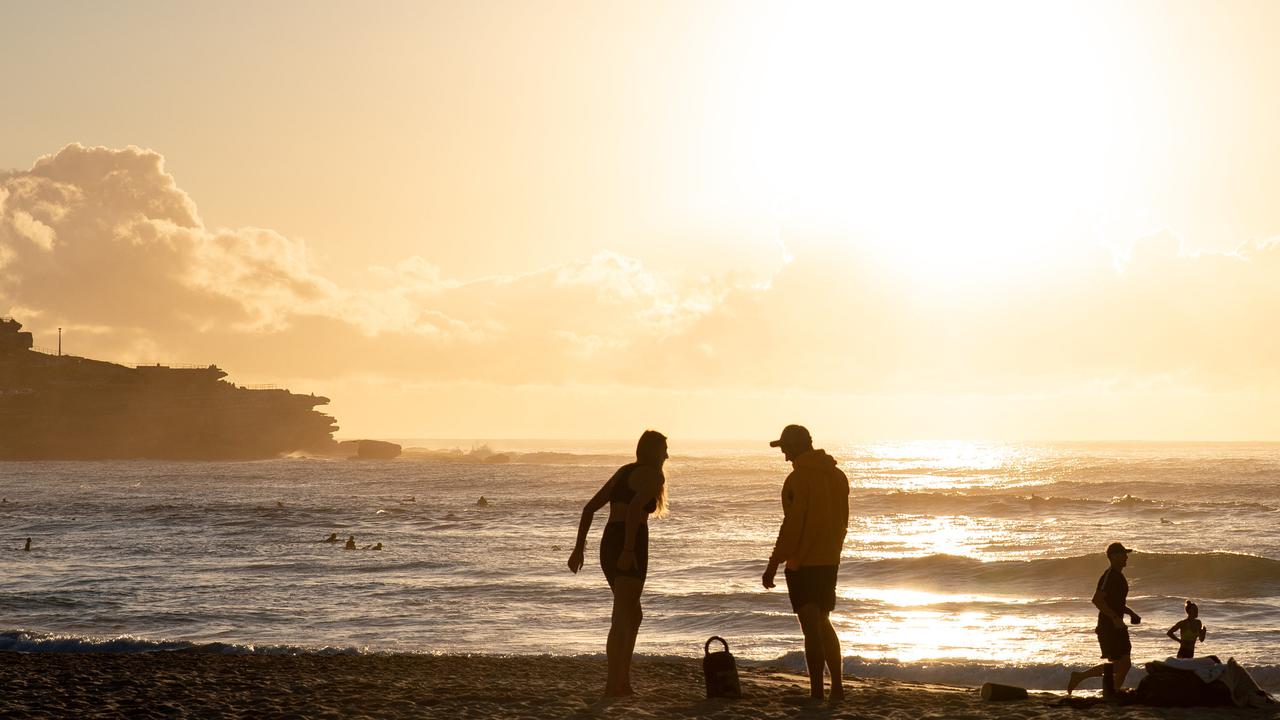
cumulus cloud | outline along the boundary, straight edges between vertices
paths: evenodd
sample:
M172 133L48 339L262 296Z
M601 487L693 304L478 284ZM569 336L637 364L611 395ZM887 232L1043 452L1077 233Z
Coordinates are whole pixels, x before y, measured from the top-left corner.
M203 327L221 323L248 329L281 327L297 309L322 305L333 298L337 289L309 269L304 245L267 230L252 228L233 230L205 228L192 199L177 186L158 153L134 147L113 149L72 144L54 154L39 158L30 170L0 173L0 189L6 200L0 207L0 254L7 259L0 271L0 294L8 303L36 307L56 320L164 331L186 326Z
M610 372L583 367L610 353L619 353L679 335L716 308L734 286L760 278L700 277L676 283L632 258L604 250L586 259L516 275L462 280L451 278L424 257L410 257L392 267L370 268L371 286L357 290L339 286L317 271L304 243L266 228L209 228L201 218L195 202L178 185L159 153L135 147L117 149L71 145L37 160L30 170L0 173L0 299L10 312L22 307L47 325L119 328L115 338L92 336L91 345L109 356L154 351L156 343L174 346L176 352L196 352L211 337L229 349L245 343L244 334L255 348L267 338L288 338L290 347L311 348L336 340L352 348L383 347L395 360L372 360L356 350L326 350L350 367L397 363L410 356L420 368L453 376L492 373L504 378L526 380L542 371L556 377L577 372L607 377Z

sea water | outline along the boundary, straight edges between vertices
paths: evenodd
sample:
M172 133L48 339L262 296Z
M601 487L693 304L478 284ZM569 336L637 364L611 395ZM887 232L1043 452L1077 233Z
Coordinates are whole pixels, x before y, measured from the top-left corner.
M583 504L630 456L628 443L541 443L493 442L501 458L484 451L446 455L413 451L391 462L295 458L256 462L13 462L0 464L0 649L52 652L202 648L232 652L371 652L594 655L603 651L612 600L595 557L607 510L596 516L587 545L587 564L577 576L566 569ZM833 617L850 673L958 683L1007 682L1037 688L1062 688L1068 670L1099 662L1091 599L1110 541L1136 548L1128 566L1129 603L1144 619L1131 630L1136 664L1173 655L1177 647L1164 632L1182 617L1185 598L1197 600L1209 637L1196 651L1243 661L1265 688L1280 688L1280 444L1013 444L828 444L851 481L850 518ZM759 581L782 517L779 492L789 466L775 449L732 443L684 445L672 438L669 464L670 516L652 522L650 563L637 653L697 658L708 635L724 636L740 659L803 667L801 639L783 583L767 592ZM332 532L363 547L381 541L382 552L320 542ZM406 446L441 447L449 443L406 440Z

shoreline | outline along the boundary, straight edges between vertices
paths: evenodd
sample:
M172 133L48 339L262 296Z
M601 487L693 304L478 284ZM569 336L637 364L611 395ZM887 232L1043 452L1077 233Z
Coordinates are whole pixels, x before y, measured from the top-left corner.
M713 718L925 718L1004 720L1059 717L1074 711L1055 704L1061 695L1033 691L1027 700L1000 703L981 701L977 688L873 678L847 680L845 702L835 704L809 702L807 678L781 667L739 666L744 697L739 700L706 700L700 659L637 659L633 672L637 696L613 701L600 698L605 676L604 659L555 656L385 655L240 655L185 651L130 653L32 653L1 651L0 660L0 717L95 717L166 718L170 717L449 718L564 718L568 717ZM1160 708L1131 706L1106 708L1109 718L1202 718L1273 717L1274 713L1226 708Z

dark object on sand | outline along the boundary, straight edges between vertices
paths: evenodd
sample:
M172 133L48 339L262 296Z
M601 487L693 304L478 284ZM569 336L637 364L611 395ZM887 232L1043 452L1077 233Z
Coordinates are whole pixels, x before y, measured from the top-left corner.
M1140 681L1137 689L1138 701L1145 705L1169 707L1220 706L1233 704L1230 691L1223 683L1205 683L1192 672L1166 668L1162 671L1151 672Z
M735 660L729 649L727 642L719 636L713 636L707 640L704 646L704 655L703 666L707 697L708 699L720 697L737 699L741 697L741 689ZM713 652L709 650L710 644L717 640L724 646L724 650Z
M985 701L999 701L1022 700L1028 698L1028 693L1026 689L1021 687L992 683L984 683L980 690L980 696Z
M1158 661L1145 663L1147 674L1140 682L1137 689L1137 701L1146 705L1169 707L1221 706L1234 704L1231 690L1224 682L1218 681L1206 683L1193 671L1173 667Z

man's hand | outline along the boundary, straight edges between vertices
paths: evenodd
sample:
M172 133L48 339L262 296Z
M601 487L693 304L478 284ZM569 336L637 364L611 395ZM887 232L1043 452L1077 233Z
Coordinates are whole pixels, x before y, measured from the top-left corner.
M1141 617L1136 613L1130 610L1129 612L1131 619L1131 624L1136 625L1141 624Z
M770 561L762 575L762 584L764 588L771 589L775 587L775 583L774 581L776 574L778 565L776 562Z

